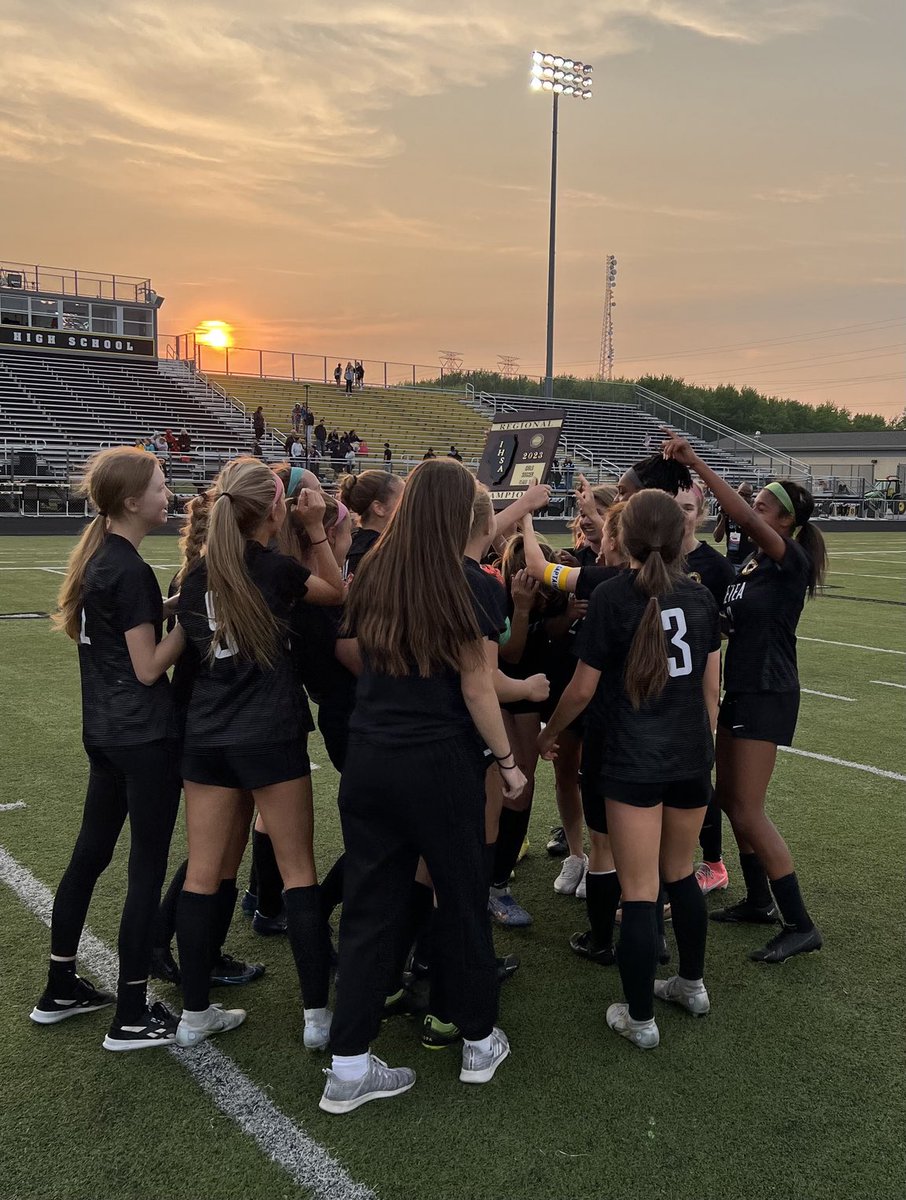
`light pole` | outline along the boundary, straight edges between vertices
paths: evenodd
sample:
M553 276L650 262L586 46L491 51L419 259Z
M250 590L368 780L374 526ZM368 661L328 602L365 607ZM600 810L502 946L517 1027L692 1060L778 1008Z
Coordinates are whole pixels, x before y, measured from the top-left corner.
M560 95L587 100L592 98L592 66L572 59L535 50L532 55L531 86L533 90L550 92L552 96L552 126L550 204L546 352L546 361L543 394L546 399L553 396L553 361L556 226L557 156L559 103Z

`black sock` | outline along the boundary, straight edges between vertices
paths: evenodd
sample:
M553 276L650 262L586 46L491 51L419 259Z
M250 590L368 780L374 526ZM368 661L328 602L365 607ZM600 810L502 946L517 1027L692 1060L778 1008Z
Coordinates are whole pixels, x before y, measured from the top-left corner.
M257 897L258 888L257 879L257 873L253 853L250 867L248 884L246 889L250 895Z
M400 987L403 971L410 952L418 941L424 939L423 944L424 961L430 965L432 955L431 934L431 927L434 910L434 894L432 888L414 880L411 885L409 901L398 931L398 939L391 968L391 975L387 985L391 994Z
M703 978L708 919L706 900L693 873L680 880L665 885L672 908L673 928L678 949L679 963L678 974L682 979L697 980Z
M791 873L776 880L771 881L770 885L779 908L785 925L790 926L801 932L806 932L815 927L804 905L796 873Z
M72 999L76 975L76 960L59 961L51 959L49 963L47 987L54 998L63 1000Z
M329 986L329 937L326 919L323 913L318 885L286 889L283 894L286 907L288 936L299 979L305 1009L323 1008L327 1006Z
M486 873L489 887L491 886L494 876L494 870L496 858L496 841L485 844L485 861Z
M212 927L212 938L210 952L212 965L219 960L232 922L238 895L237 883L235 878L222 880L216 898L216 904L214 921Z
M509 886L510 876L516 865L519 853L528 829L530 817L530 810L516 811L505 807L501 810L492 881L492 887L505 888Z
M699 841L702 851L704 860L709 863L715 863L722 860L722 811L713 794L707 808L705 819L699 837Z
M615 918L620 898L620 884L616 870L604 873L589 872L586 876L586 906L595 948L604 949L613 946L613 934Z
M664 911L666 900L666 891L662 885L655 906L656 928L659 939L666 937Z
M272 842L269 836L256 830L253 834L253 860L255 869L257 892L257 911L264 917L273 918L279 916L282 910L282 901L283 883L274 853Z
M160 903L155 929L155 935L154 944L156 949L169 949L175 932L177 907L179 902L179 898L184 885L189 861L185 860L177 869Z
M630 1018L637 1021L646 1021L654 1018L654 982L657 958L657 936L655 906L654 902L624 900L622 907L621 933L617 958L624 994L628 1005Z
M147 1009L147 980L136 983L130 983L119 979L117 986L116 1020L122 1024L138 1024Z
M210 1006L210 948L213 928L216 918L217 896L182 890L177 910L176 935L180 965L184 1008L196 1012L204 1011Z
M747 890L747 902L757 907L764 908L772 906L772 897L767 875L761 863L756 854L740 852L739 859Z
M343 893L343 885L345 869L345 854L341 854L320 883L322 907L326 918L329 918L334 909L342 903Z

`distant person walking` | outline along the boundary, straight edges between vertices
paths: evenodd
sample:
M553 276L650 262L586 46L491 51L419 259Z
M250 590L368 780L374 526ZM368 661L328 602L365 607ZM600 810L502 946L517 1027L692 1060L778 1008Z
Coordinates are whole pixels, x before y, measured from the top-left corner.
M351 394L353 390L353 385L355 377L355 372L351 362L347 362L344 374L345 382L345 388L346 394Z
M392 460L393 456L392 450L388 441L384 443L383 453L384 469L388 472L393 472L393 464Z
M338 362L334 371L334 377L337 388L341 387L341 380L343 376L343 371L341 363Z
M259 442L264 438L266 429L266 422L263 412L263 408L260 404L254 412L252 418L252 424L255 441Z

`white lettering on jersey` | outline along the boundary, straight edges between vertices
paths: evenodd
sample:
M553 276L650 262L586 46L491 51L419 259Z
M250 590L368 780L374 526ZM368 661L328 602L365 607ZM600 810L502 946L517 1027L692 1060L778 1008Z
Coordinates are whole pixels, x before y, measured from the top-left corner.
M745 590L746 582L738 582L731 585L729 585L723 603L728 604L734 601L741 599Z
M92 644L86 630L86 614L84 608L81 611L81 617L79 639L81 644L89 645Z
M670 643L679 653L678 657L672 654L668 656L668 672L671 677L677 677L692 674L692 657L690 645L684 639L687 629L687 624L684 612L681 608L672 608L662 611L661 616L663 628L670 637Z
M208 618L209 629L212 633L216 633L216 620L212 592L205 592L205 605ZM214 654L215 659L222 659L235 656L238 652L236 647L229 644L221 642L216 646Z

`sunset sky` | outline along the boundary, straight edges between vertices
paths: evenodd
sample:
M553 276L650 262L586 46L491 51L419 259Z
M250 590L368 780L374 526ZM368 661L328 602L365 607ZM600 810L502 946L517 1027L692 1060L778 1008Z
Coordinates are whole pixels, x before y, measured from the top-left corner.
M906 324L903 0L484 0L447 4L394 0L91 0L3 0L0 12L5 84L0 104L1 258L148 276L165 299L160 328L177 334L208 318L233 323L238 345L438 365L438 350L458 349L466 366L495 366L498 355L514 355L525 373L543 373L551 100L527 88L531 51L537 47L595 64L594 100L562 102L555 369L583 375L597 372L606 254L618 256L615 320L616 374L671 373L702 383L732 382L818 404L825 400L891 416L904 407Z

